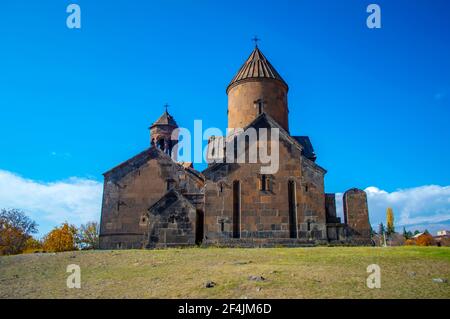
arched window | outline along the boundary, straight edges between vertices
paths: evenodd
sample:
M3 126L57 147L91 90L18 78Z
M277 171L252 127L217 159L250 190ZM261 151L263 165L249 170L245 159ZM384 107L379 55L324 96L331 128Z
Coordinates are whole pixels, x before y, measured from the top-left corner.
M259 183L260 187L260 191L268 192L272 192L273 190L273 182L274 178L272 175L268 175L262 174L261 176L260 174L260 179Z
M173 188L174 188L176 184L175 180L171 179L167 179L166 182L166 190L168 191Z
M262 176L261 174L261 191L266 191L267 189L267 176L263 174Z
M264 105L265 103L263 99L262 98L257 100L253 103L255 103L255 107L256 107L258 111L258 115L261 115L264 111Z
M173 148L172 144L172 140L169 140L168 143L168 149L166 151L167 154L171 156L172 150L172 146Z
M165 147L165 142L163 138L162 138L158 140L157 146L160 150L164 151Z

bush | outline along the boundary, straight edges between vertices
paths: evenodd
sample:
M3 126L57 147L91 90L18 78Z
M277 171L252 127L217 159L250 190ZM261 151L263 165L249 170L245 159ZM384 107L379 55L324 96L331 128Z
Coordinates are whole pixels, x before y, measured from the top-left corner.
M403 235L401 234L395 233L391 233L388 238L388 245L391 246L403 246L405 243L405 239Z
M31 237L26 241L24 250L21 252L25 254L30 253L42 252L43 251L43 247L42 242L32 237Z
M416 240L416 244L419 246L430 246L435 244L435 242L433 236L428 233L424 233L423 235L419 236Z
M448 246L446 247L450 246L450 238L448 237L444 237L442 238L441 238L440 242L441 246Z

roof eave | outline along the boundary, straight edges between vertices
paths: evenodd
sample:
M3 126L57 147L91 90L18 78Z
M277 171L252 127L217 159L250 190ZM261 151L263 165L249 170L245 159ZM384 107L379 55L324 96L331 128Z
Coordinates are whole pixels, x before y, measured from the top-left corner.
M243 83L247 82L266 81L275 81L281 83L285 88L287 93L289 91L289 87L287 83L283 80L277 79L278 78L258 77L249 77L247 78L241 79L230 83L227 87L226 90L226 94L228 94L231 89Z

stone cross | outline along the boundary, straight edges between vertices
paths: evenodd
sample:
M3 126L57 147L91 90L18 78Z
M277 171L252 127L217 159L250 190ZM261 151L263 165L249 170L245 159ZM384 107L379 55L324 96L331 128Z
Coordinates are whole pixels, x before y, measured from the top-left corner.
M252 40L254 43L255 41L255 47L258 47L258 41L262 40L255 35L253 39Z

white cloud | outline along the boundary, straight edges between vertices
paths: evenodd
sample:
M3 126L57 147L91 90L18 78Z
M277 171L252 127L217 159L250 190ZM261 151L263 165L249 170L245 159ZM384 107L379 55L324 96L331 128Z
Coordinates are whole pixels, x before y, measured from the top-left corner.
M47 183L24 178L18 175L4 170L0 170L0 208L17 208L22 210L39 224L39 230L41 235L48 231L53 227L65 221L78 225L92 220L99 221L100 216L102 193L102 184L96 181L87 179L73 177L67 180Z
M404 189L400 189L393 192L388 192L372 186L365 189L368 199L370 221L372 225L376 225L382 222L386 224L386 207L392 207L395 215L395 224L399 226L418 225L424 225L444 223L450 221L450 186L427 185L413 188ZM338 214L342 217L342 194L336 194Z

